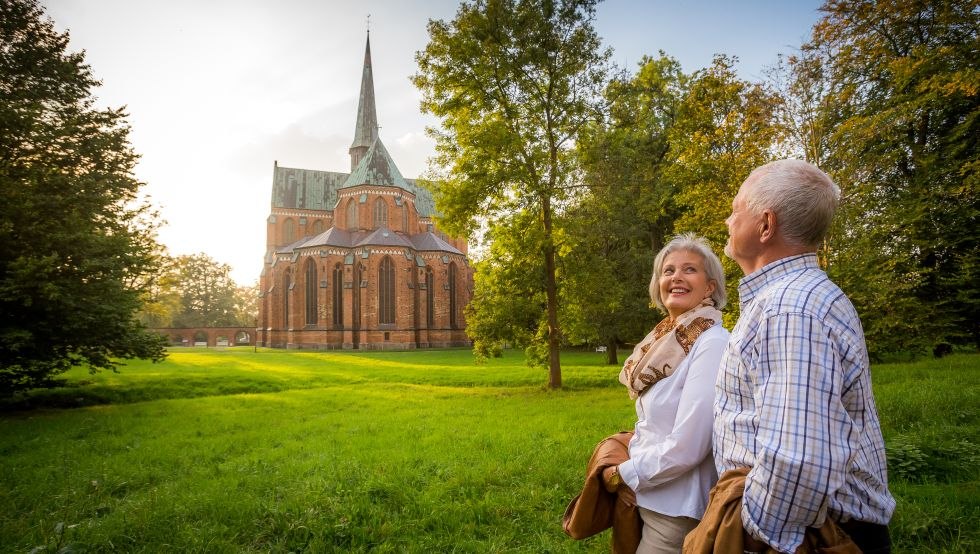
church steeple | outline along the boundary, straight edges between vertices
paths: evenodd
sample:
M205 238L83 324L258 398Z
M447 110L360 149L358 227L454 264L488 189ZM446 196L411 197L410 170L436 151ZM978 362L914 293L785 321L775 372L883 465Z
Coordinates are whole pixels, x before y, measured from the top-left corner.
M351 172L355 169L358 163L378 137L378 130L370 50L370 36L368 31L357 116L355 127L354 139L349 151L351 158Z

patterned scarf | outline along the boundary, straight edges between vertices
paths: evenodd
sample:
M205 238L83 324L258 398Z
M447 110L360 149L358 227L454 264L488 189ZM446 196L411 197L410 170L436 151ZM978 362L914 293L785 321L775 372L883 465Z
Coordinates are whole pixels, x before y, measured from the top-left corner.
M722 319L722 313L714 307L713 301L708 297L697 306L675 318L664 318L634 349L631 355L627 359L619 376L619 381L627 387L631 399L636 399L653 384L671 375L688 353L700 334Z

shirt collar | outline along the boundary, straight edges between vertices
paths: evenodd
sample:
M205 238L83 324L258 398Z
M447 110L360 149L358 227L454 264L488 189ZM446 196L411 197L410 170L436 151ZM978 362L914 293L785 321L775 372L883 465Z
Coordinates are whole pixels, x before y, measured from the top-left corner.
M771 284L791 274L808 269L820 269L816 253L806 253L779 259L770 263L741 279L738 286L740 305L743 307Z

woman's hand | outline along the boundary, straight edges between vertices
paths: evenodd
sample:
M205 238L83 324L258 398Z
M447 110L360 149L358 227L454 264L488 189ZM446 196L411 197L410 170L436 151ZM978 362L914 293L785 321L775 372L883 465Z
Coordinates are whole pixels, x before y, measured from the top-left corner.
M605 468L602 473L602 478L605 489L611 493L615 493L623 482L618 472L618 466L613 465Z

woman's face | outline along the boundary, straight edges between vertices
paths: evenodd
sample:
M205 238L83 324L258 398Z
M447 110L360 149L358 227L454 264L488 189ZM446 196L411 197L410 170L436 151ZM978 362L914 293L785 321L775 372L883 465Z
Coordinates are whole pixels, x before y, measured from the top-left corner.
M710 296L715 289L715 281L709 281L705 270L703 258L699 253L683 250L678 250L670 253L664 259L659 278L659 289L662 301L671 317L676 317L698 305L701 301Z

